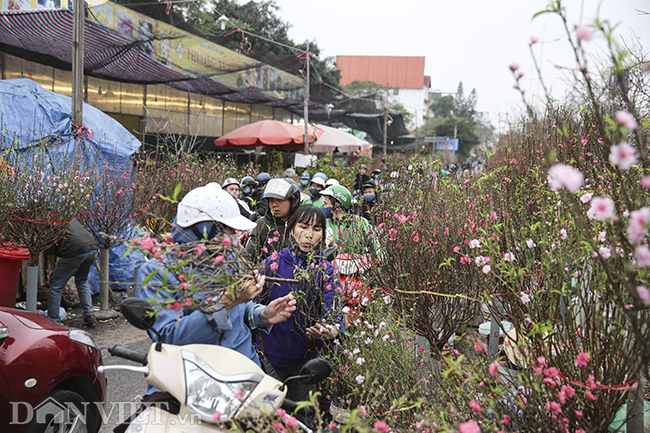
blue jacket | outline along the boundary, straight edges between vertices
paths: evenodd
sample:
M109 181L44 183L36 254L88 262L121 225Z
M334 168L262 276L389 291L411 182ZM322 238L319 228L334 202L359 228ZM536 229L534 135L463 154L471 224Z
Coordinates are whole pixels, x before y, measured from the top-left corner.
M248 357L259 365L260 363L255 349L252 343L252 335L251 330L259 329L266 333L273 327L264 328L260 327L260 313L266 306L250 302L237 305L228 313L223 307L209 315L195 309L178 312L172 309L160 309L153 328L161 334L163 343L177 345L200 344L213 344L232 349ZM160 288L164 273L164 263L157 260L152 260L144 264L139 268L137 276L137 296L143 300L154 299L161 301L170 298L181 299L181 292L171 293ZM193 240L194 235L188 231L173 230L173 238L176 243L183 243ZM167 272L167 284L172 286L181 284L175 275ZM142 285L146 277L157 269L161 270L150 280L146 287ZM157 341L157 336L153 332L147 331L152 340ZM203 222L199 225L199 231L203 233Z
M291 248L287 247L280 252L276 260L269 256L260 266L264 275L276 277L302 280L298 285L274 283L266 283L259 300L264 304L293 292L297 301L296 310L290 319L274 326L268 334L261 334L256 340L258 348L262 349L267 358L273 366L281 367L301 365L310 359L310 343L306 333L306 328L313 326L324 318L330 323L335 322L339 327L339 333L345 329L339 312L338 294L340 290L340 280L332 264L321 256L317 256L311 263L291 254ZM316 348L322 347L322 341L317 341ZM313 262L314 268L310 268Z

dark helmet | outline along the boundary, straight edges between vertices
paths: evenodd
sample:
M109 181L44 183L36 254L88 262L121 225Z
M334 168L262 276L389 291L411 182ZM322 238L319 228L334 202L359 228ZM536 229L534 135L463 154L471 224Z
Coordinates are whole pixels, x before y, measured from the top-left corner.
M368 168L366 164L361 164L359 168L361 169L362 168L367 170L367 168Z
M242 178L240 186L242 189L246 187L247 186L251 187L255 187L257 183L256 182L251 176L244 176L246 177Z
M264 191L263 199L274 198L281 200L289 200L291 203L291 210L292 212L301 205L301 198L300 189L297 183L293 180L289 178L279 178L270 180Z
M374 181L372 180L368 180L363 184L362 189L369 188L371 188L376 189L376 185Z
M256 178L256 180L260 186L265 185L269 182L270 178L270 175L267 173L260 173Z

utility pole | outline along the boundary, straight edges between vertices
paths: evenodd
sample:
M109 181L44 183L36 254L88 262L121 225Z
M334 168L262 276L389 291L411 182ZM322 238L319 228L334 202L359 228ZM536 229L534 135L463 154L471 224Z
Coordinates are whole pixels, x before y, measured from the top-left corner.
M307 41L306 60L306 70L304 86L304 134L305 154L309 153L309 130L308 132L309 124L309 117L308 108L309 100L310 94L309 96L310 65L310 60L309 41Z
M79 127L83 126L83 102L84 88L83 84L84 80L83 76L84 72L84 30L85 12L84 8L85 4L85 0L73 0L73 41L72 64L72 104L71 111L72 123Z
M384 111L383 137L383 149L384 159L386 158L387 154L387 132L388 114L389 110L388 109L388 84L387 82L386 89L386 95Z

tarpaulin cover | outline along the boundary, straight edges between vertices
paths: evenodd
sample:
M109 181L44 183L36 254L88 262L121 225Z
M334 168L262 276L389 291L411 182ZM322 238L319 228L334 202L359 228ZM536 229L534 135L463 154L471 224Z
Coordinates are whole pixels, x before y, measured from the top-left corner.
M114 119L86 103L83 107L84 126L88 128L88 132L80 134L81 140L77 141L73 134L74 130L71 117L71 98L46 90L30 79L14 79L12 80L0 80L0 130L5 138L2 142L3 149L10 146L19 151L24 151L42 142L47 143L47 149L51 155L64 158L77 152L82 155L88 169L112 171L122 174L125 169L129 170L131 159L141 145L140 141ZM132 282L134 263L133 258L123 258L120 247L113 247L110 254L111 260L109 271L111 281L119 281ZM129 233L115 233L116 236L128 237Z
M339 119L350 128L367 132L377 143L382 143L384 134L384 118L383 114L369 114L347 113ZM402 136L408 135L410 132L406 129L402 115L398 113L389 113L391 122L387 129L387 139L390 141Z
M20 143L20 148L29 148L43 141L53 144L52 150L59 152L72 152L76 150L77 142L72 138L71 97L54 93L45 89L31 79L13 79L11 80L0 80L0 129L9 133L13 143ZM129 158L141 147L141 142L118 122L98 109L83 103L83 124L93 132L91 137L84 135L83 150L90 160L96 160L95 156L121 160Z
M124 245L119 245L109 249L109 274L110 288L115 291L123 291L127 289L129 285L133 283L136 269L146 260L143 253L139 251L130 252L125 258L124 255L129 249ZM100 289L100 277L96 266L92 266L88 276L88 283L93 294L99 293Z

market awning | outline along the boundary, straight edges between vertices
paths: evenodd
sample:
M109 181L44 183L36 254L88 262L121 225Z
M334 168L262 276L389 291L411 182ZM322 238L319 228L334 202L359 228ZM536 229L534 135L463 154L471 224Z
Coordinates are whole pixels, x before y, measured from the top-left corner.
M163 59L158 59L145 51L144 47L148 40L138 40L86 18L85 22L84 63L85 74L118 81L145 84L165 84L178 89L215 97L234 102L262 104L288 108L297 111L302 110L302 104L295 100L285 100L271 97L262 90L255 87L235 88L222 84L211 76L194 76L167 67ZM68 9L48 9L25 11L0 11L0 49L8 47L10 52L21 57L39 55L38 62L57 67L71 65L73 25L73 12ZM214 77L224 72L215 70Z

